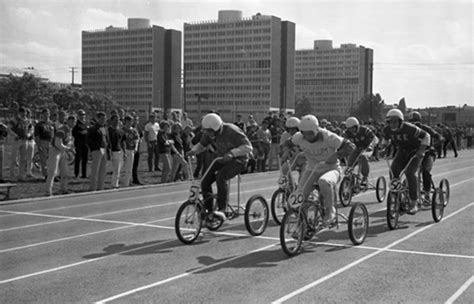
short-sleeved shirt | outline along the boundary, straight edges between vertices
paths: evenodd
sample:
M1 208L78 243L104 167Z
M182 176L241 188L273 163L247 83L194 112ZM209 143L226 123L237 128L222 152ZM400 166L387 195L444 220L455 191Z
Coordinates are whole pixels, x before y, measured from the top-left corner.
M157 136L160 129L159 124L155 122L155 123L148 122L145 126L144 131L147 132L148 132L148 136L147 140L150 141L155 141L157 140Z
M49 121L48 122L44 121L41 121L36 124L35 129L35 136L36 136L41 140L51 141L53 139L55 131L55 128L53 123Z
M346 138L350 140L355 144L357 148L367 148L370 144L375 136L371 129L365 126L359 126L358 130L356 134L354 134L351 132L346 130L345 132Z
M344 139L336 134L325 129L319 129L318 138L317 142L311 143L304 139L302 134L303 133L299 132L292 136L291 141L296 145L300 147L304 154L307 160L309 168L313 167L317 164L321 162L326 161L330 156L336 152L338 148L342 145ZM336 164L339 165L339 159Z
M112 152L117 152L122 150L121 142L125 140L124 132L121 128L117 128L109 127L108 129L110 144L110 148Z
M408 122L403 122L401 126L398 130L394 131L387 125L383 130L383 135L386 140L390 139L394 145L405 151L412 151L417 149L420 145L422 139L424 139L427 134L425 131L414 125Z
M17 119L13 119L10 123L12 131L17 135L19 139L26 139L32 134L30 134L33 129L33 126L28 119L24 119L16 118Z
M69 126L65 125L63 125L57 129L55 133L55 138L59 138L62 140L62 144L66 146L72 145L73 139L72 134L72 130L67 127ZM53 146L57 148L54 142L53 140Z
M135 150L137 146L137 144L140 138L138 131L134 128L133 127L129 128L124 127L123 129L125 138L125 146L127 150Z

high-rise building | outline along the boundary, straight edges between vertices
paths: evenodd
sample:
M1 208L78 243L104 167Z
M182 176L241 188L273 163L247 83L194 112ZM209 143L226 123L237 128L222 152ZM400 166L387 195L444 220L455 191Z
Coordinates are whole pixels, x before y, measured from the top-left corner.
M242 11L219 11L218 21L204 21L184 24L184 108L193 119L198 119L210 110L217 110L225 121L233 121L237 114L246 115L252 114L257 120L262 119L271 111L294 109L294 73L295 23L284 21L277 17L257 14L249 18L242 18Z
M333 48L331 40L316 40L314 43L314 49L306 50L297 50L295 58L295 79L296 103L300 102L305 99L309 102L314 113L321 118L340 120L347 118L352 108L357 106L357 102L365 95L372 93L372 86L373 50L362 46L357 46L354 44L343 44L338 48Z
M97 92L108 94L123 107L142 112L148 112L159 108L165 111L181 108L181 31L168 30L156 25L150 26L149 19L130 18L127 28L108 27L104 30L82 31L82 85L84 91Z

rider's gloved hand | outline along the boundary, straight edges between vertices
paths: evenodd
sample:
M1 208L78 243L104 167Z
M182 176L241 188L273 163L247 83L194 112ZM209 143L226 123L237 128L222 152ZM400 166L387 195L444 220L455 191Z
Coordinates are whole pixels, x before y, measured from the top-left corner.
M232 153L228 152L230 153L226 153L221 159L220 162L223 163L227 163L229 162L234 158Z

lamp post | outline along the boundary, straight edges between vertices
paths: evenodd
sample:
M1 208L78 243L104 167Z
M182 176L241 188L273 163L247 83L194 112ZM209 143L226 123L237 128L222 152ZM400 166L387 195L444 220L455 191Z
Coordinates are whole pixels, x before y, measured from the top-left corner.
M201 109L200 105L201 103L201 99L203 98L207 100L209 98L209 94L201 93L195 93L196 98L197 96L198 113L199 114L198 119L202 118L201 117Z

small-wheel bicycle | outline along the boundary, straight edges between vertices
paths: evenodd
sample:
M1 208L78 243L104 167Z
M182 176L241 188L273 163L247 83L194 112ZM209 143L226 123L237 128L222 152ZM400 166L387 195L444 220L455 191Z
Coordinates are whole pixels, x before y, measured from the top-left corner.
M312 239L314 235L331 228L335 227L339 228L340 223L339 218L342 218L348 224L348 233L351 240L354 245L361 245L365 240L368 232L369 224L369 220L367 208L361 203L357 203L352 206L348 216L338 211L336 202L335 205L336 211L336 219L334 224L328 226L324 224L325 209L319 192L319 187L315 184L315 188L305 201L302 193L294 194L296 204L290 203L290 207L284 216L280 228L280 242L283 250L287 255L292 256L296 255L299 251L302 245L303 241L307 241Z
M448 179L444 178L441 179L438 187L435 186L433 179L431 179L431 187L427 194L429 194L430 200L424 195L426 194L423 188L423 184L421 174L421 170L419 170L418 178L419 184L419 195L420 201L422 206L427 206L431 207L432 217L435 222L440 222L444 215L444 208L448 205L449 201L450 193L450 185Z
M375 190L376 198L379 203L384 202L387 191L387 184L386 180L384 176L379 176L376 181L375 185L368 181L366 186L361 186L362 179L360 166L358 164L358 158L351 167L346 168L345 175L342 180L339 187L339 198L342 205L346 207L350 204L353 196L359 193L364 192L368 190ZM357 172L355 172L355 167L358 166L358 168Z
M279 187L274 192L271 198L271 203L270 205L272 217L276 224L280 225L283 217L285 213L289 208L287 200L289 196L296 188L296 182L294 177L292 173L292 169L296 163L299 156L304 154L298 153L300 154L295 155L291 163L288 159L284 162L285 166L280 166L280 176L278 182ZM283 175L282 168L287 165L288 171L285 175L284 173Z
M408 162L404 169L400 173L400 178L392 178L389 191L388 190L387 200L386 217L388 226L391 231L398 228L399 217L407 212L410 208L410 202L408 184L405 173L409 165L415 156L413 156ZM439 222L442 218L444 214L444 209L448 203L450 194L449 183L447 179L443 178L440 182L439 186L437 189L433 182L430 192L432 196L431 202L422 198L418 200L422 203L426 203L431 205L432 217L435 222ZM420 179L417 185L418 197L422 197L420 194L420 184L421 180ZM391 177L393 177L390 164L387 158L387 163L389 167Z
M203 226L212 231L216 231L222 226L223 222L221 218L213 215L216 206L214 203L213 210L206 210L205 205L200 186L200 181L192 180L192 163L188 158L188 168L190 172L191 181L191 185L189 197L178 209L175 219L175 232L179 240L185 244L191 244L197 239ZM268 222L269 214L268 205L264 197L257 194L249 198L244 209L240 204L241 178L240 173L237 177L237 204L227 204L227 208L225 214L228 220L232 220L243 215L246 228L250 234L255 236L260 235L265 231ZM214 194L209 198L215 202L218 195ZM223 158L216 158L209 167L210 169L214 163ZM208 169L204 175L208 174ZM229 202L229 193L227 199ZM230 179L229 182L228 180L230 190Z

